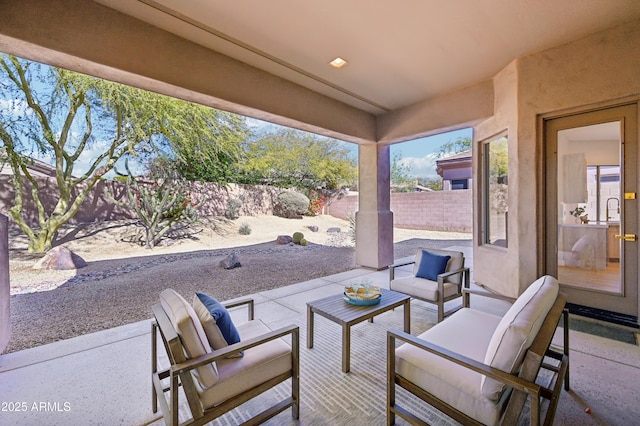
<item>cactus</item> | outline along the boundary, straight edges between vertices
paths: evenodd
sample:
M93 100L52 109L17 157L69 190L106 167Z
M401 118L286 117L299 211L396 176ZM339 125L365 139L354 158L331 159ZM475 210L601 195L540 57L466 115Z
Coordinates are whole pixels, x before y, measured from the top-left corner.
M307 244L307 240L303 238L302 238L299 243L302 246L306 246Z
M296 244L300 244L301 240L305 238L304 237L303 233L299 232L295 232L292 236L293 242Z

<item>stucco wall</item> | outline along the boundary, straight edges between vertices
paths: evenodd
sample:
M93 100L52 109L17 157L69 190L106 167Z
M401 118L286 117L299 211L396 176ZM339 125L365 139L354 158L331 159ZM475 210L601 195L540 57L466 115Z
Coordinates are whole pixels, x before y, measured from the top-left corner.
M542 252L540 235L543 231L539 218L542 213L541 197L543 164L542 149L542 135L539 129L540 116L559 114L568 110L574 112L611 105L620 100L640 97L640 22L634 21L589 36L567 44L516 60L494 78L496 96L494 117L475 127L475 152L478 142L505 129L509 130L509 211L510 221L508 250L502 250L478 246L474 250L474 276L476 280L502 293L513 295L520 293L542 272L541 260ZM480 193L476 190L476 205Z
M0 213L0 353L2 353L9 342L11 329L10 324L10 297L9 262L8 237L8 218Z
M417 192L407 193L392 193L390 202L393 215L394 226L403 228L466 232L472 232L472 190L457 190L452 191ZM334 201L325 209L326 213L339 218L348 219L349 215L358 210L358 194L350 194Z

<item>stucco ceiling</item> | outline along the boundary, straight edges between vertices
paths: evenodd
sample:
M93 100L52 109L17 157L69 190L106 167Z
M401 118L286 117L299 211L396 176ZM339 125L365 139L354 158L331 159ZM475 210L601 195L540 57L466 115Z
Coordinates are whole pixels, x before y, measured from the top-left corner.
M366 111L376 114L399 109L426 99L491 78L514 59L576 39L614 25L640 17L640 0L459 0L453 1L431 0L324 0L318 1L284 0L97 0L98 2L251 65ZM349 62L341 70L330 67L328 63L338 55Z

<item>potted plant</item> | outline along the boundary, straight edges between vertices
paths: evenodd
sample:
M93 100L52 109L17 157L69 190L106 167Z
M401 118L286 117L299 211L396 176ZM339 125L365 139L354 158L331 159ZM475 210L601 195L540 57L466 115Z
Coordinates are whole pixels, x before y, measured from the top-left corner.
M583 223L587 223L588 221L588 215L584 214L586 210L585 207L579 206L575 208L575 209L570 211L570 214L581 221Z

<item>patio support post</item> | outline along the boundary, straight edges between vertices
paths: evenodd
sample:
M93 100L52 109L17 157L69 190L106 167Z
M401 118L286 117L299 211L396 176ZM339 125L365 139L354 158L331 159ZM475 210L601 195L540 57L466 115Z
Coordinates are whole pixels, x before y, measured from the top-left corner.
M376 269L384 269L394 261L393 247L393 214L390 210L390 147L386 145L370 144L372 145L359 145L359 208L356 214L356 264Z
M0 214L0 353L2 353L8 344L11 330L10 325L10 290L9 267L8 229L8 217L4 215Z

